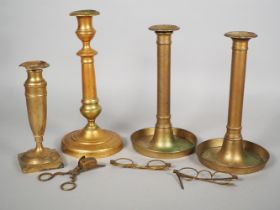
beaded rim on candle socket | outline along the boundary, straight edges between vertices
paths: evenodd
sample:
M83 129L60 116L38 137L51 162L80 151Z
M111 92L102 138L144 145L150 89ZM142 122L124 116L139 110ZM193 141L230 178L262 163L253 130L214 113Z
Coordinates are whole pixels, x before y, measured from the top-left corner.
M131 136L133 146L136 151L143 155L155 158L163 158L167 159L178 158L193 153L197 140L196 136L191 132L178 128L174 128L171 126L170 103L170 86L171 44L171 36L174 31L179 30L179 27L172 25L153 25L149 29L156 32L157 38L157 56L158 68L157 72L158 76L157 81L158 88L157 89L157 120L155 128L147 128L134 132Z
M257 144L244 140L241 134L241 125L245 79L246 65L246 60L249 40L258 36L252 32L240 31L234 31L224 34L233 40L232 52L231 77L229 104L227 130L224 138L219 138L208 140L198 145L196 152L201 163L210 168L219 171L236 174L246 174L255 172L261 170L265 165L269 158L269 154L266 149Z
M96 87L94 63L94 56L98 53L90 47L90 42L96 32L92 25L92 16L99 15L99 12L95 10L81 10L70 13L70 16L76 16L78 21L78 28L76 32L78 38L82 41L83 45L82 49L76 54L81 57L82 69L82 83L83 93L82 106L80 109L81 113L88 121L87 125L83 128L72 132L63 137L61 146L64 153L74 156L79 158L83 156L99 158L110 156L118 152L124 147L120 136L116 133L112 131L102 129L94 122L101 111L101 108L98 102Z

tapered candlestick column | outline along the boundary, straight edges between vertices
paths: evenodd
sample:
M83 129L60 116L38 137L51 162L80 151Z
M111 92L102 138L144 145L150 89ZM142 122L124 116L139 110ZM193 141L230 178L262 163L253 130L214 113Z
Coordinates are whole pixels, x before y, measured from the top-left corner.
M63 167L63 163L61 158L56 150L43 147L43 138L46 126L47 114L47 92L46 88L47 84L42 75L43 68L47 68L49 64L43 61L29 61L21 64L20 66L24 67L27 71L28 77L24 84L29 123L36 143L36 147L26 152L19 154L18 157L21 168L24 173L27 173L59 168Z
M232 38L233 42L232 49L232 55L231 74L230 91L228 117L227 130L224 139L214 139L204 142L198 146L197 153L201 162L210 168L221 171L238 174L242 174L251 173L262 169L269 158L268 152L260 146L251 142L243 140L241 133L242 112L245 80L246 64L248 43L251 38L257 37L257 35L251 32L242 32L238 31L236 32L230 32L225 34L225 36Z
M158 75L157 84L157 120L155 128L147 128L134 132L131 137L133 145L136 151L146 156L160 158L178 158L192 153L196 144L196 139L195 135L188 131L177 128L172 128L170 118L170 78L171 44L171 36L173 32L179 29L179 27L172 25L156 25L149 28L150 30L155 31L157 38L157 77Z
M81 10L70 13L71 16L76 16L78 21L78 28L76 32L77 35L83 44L82 49L76 54L81 57L82 69L82 87L83 93L82 106L80 109L81 113L88 121L87 125L82 129L70 133L65 136L62 141L62 150L67 154L80 158L81 156L94 157L98 158L112 155L121 150L123 146L122 141L119 135L111 131L99 128L95 122L96 118L101 113L101 108L98 102L96 89L96 85L94 63L94 56L98 53L90 47L90 41L94 36L96 31L92 26L92 17L100 14L99 12L94 10Z
M161 32L163 31L156 31L157 37L157 66L158 64L157 71L157 87L158 91L157 98L157 119L155 133L153 139L151 143L155 145L160 148L160 147L164 148L169 147L173 144L174 138L170 120L171 119L170 112L170 78L171 56L171 36L174 31ZM175 26L173 30L179 30ZM150 29L153 30L152 26Z
M244 155L242 140L241 130L242 116L243 102L245 81L246 67L247 52L248 48L248 43L250 38L254 38L257 36L255 34L251 33L244 37L236 37L231 35L231 33L227 33L226 36L231 37L233 41L232 50L231 78L230 87L229 107L228 112L228 116L227 131L224 138L225 141L223 145L219 154L219 159L223 162L232 164L233 163L239 163L245 159Z

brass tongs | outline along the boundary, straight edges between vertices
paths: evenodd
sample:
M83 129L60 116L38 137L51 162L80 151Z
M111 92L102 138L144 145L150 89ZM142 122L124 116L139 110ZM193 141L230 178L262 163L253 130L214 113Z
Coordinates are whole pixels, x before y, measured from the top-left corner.
M235 184L231 182L238 179L238 176L228 173L219 172L219 171L212 172L208 170L200 170L200 171L194 168L189 167L185 167L178 170L173 170L173 174L174 172L177 176L179 180L179 183L182 189L184 189L183 183L181 179L183 179L187 181L191 181L196 180L208 182L217 184L222 185L233 185ZM204 173L204 177L203 175Z
M144 165L139 165L135 163L134 162L133 160L126 158L121 158L114 160L110 160L110 164L112 164L112 165L124 168L140 169L155 170L169 170L171 166L171 164L161 160L152 160L146 163L148 164Z

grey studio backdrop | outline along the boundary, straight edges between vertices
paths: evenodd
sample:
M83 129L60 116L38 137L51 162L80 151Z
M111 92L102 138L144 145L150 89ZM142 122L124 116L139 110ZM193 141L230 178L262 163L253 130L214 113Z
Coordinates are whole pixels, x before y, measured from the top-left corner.
M161 210L202 209L214 210L235 209L241 210L262 209L276 210L280 208L279 191L279 176L280 142L278 137L280 116L279 57L279 34L280 2L276 0L238 0L232 1L208 0L117 0L66 0L48 1L28 0L22 1L0 0L0 56L1 60L0 83L1 106L0 111L0 161L1 169L0 210L35 209L47 209L146 210L157 209ZM149 159L134 152L129 137L132 132L141 128L154 126L156 110L156 35L147 29L151 24L168 23L180 26L181 30L174 32L172 50L172 125L189 130L197 135L199 143L209 138L222 137L226 127L230 73L231 51L231 40L223 36L225 32L236 30L247 30L257 33L259 37L250 41L249 45L243 118L243 134L244 138L260 144L270 152L271 158L264 171L242 177L233 188L196 181L184 182L185 190L180 189L176 177L170 172L143 171L115 168L109 165L109 158L100 159L100 163L106 163L107 167L81 174L78 178L78 188L71 192L63 192L58 187L68 177L58 178L46 183L37 182L37 173L25 175L21 173L17 160L17 154L33 147L34 142L28 122L23 84L26 79L26 71L19 64L28 60L39 59L47 61L51 66L44 71L44 76L48 83L48 116L44 145L60 150L60 141L64 134L85 125L85 119L79 114L80 102L82 96L80 58L75 54L82 46L75 34L77 25L76 18L69 16L69 12L81 9L95 9L100 11L101 15L94 18L94 26L97 32L92 44L93 48L98 51L95 61L98 95L103 110L97 121L101 127L116 131L124 138L125 146L123 150L110 158L130 157L143 165ZM198 162L196 155L168 161L177 167L190 166L200 169L206 168ZM66 166L63 170L68 170L76 166L76 159L63 155Z

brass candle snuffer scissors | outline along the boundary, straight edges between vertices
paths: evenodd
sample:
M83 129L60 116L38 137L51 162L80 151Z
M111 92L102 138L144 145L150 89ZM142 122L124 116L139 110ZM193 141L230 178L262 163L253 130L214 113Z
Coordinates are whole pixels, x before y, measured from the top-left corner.
M169 170L171 166L171 163L168 163L162 160L152 160L148 161L146 165L139 165L135 163L134 162L134 161L128 158L121 158L114 160L110 160L110 164L112 164L112 165L124 168L140 169L155 170Z
M70 170L67 172L60 172L52 173L46 172L39 175L38 178L39 181L48 181L52 179L56 176L61 175L70 175L70 181L65 182L60 185L61 190L65 191L69 191L74 190L77 186L77 184L75 183L77 179L77 176L82 172L88 171L93 169L101 167L105 167L105 165L98 164L96 159L92 157L86 157L84 156L79 159L78 164L74 169Z
M212 172L208 170L198 170L194 168L190 167L185 167L178 170L173 170L173 174L174 172L177 176L179 180L179 183L182 189L184 189L182 179L189 181L197 180L202 181L213 183L221 185L234 185L233 181L238 179L238 176L228 173L219 172L219 171ZM203 175L204 173L204 177Z

